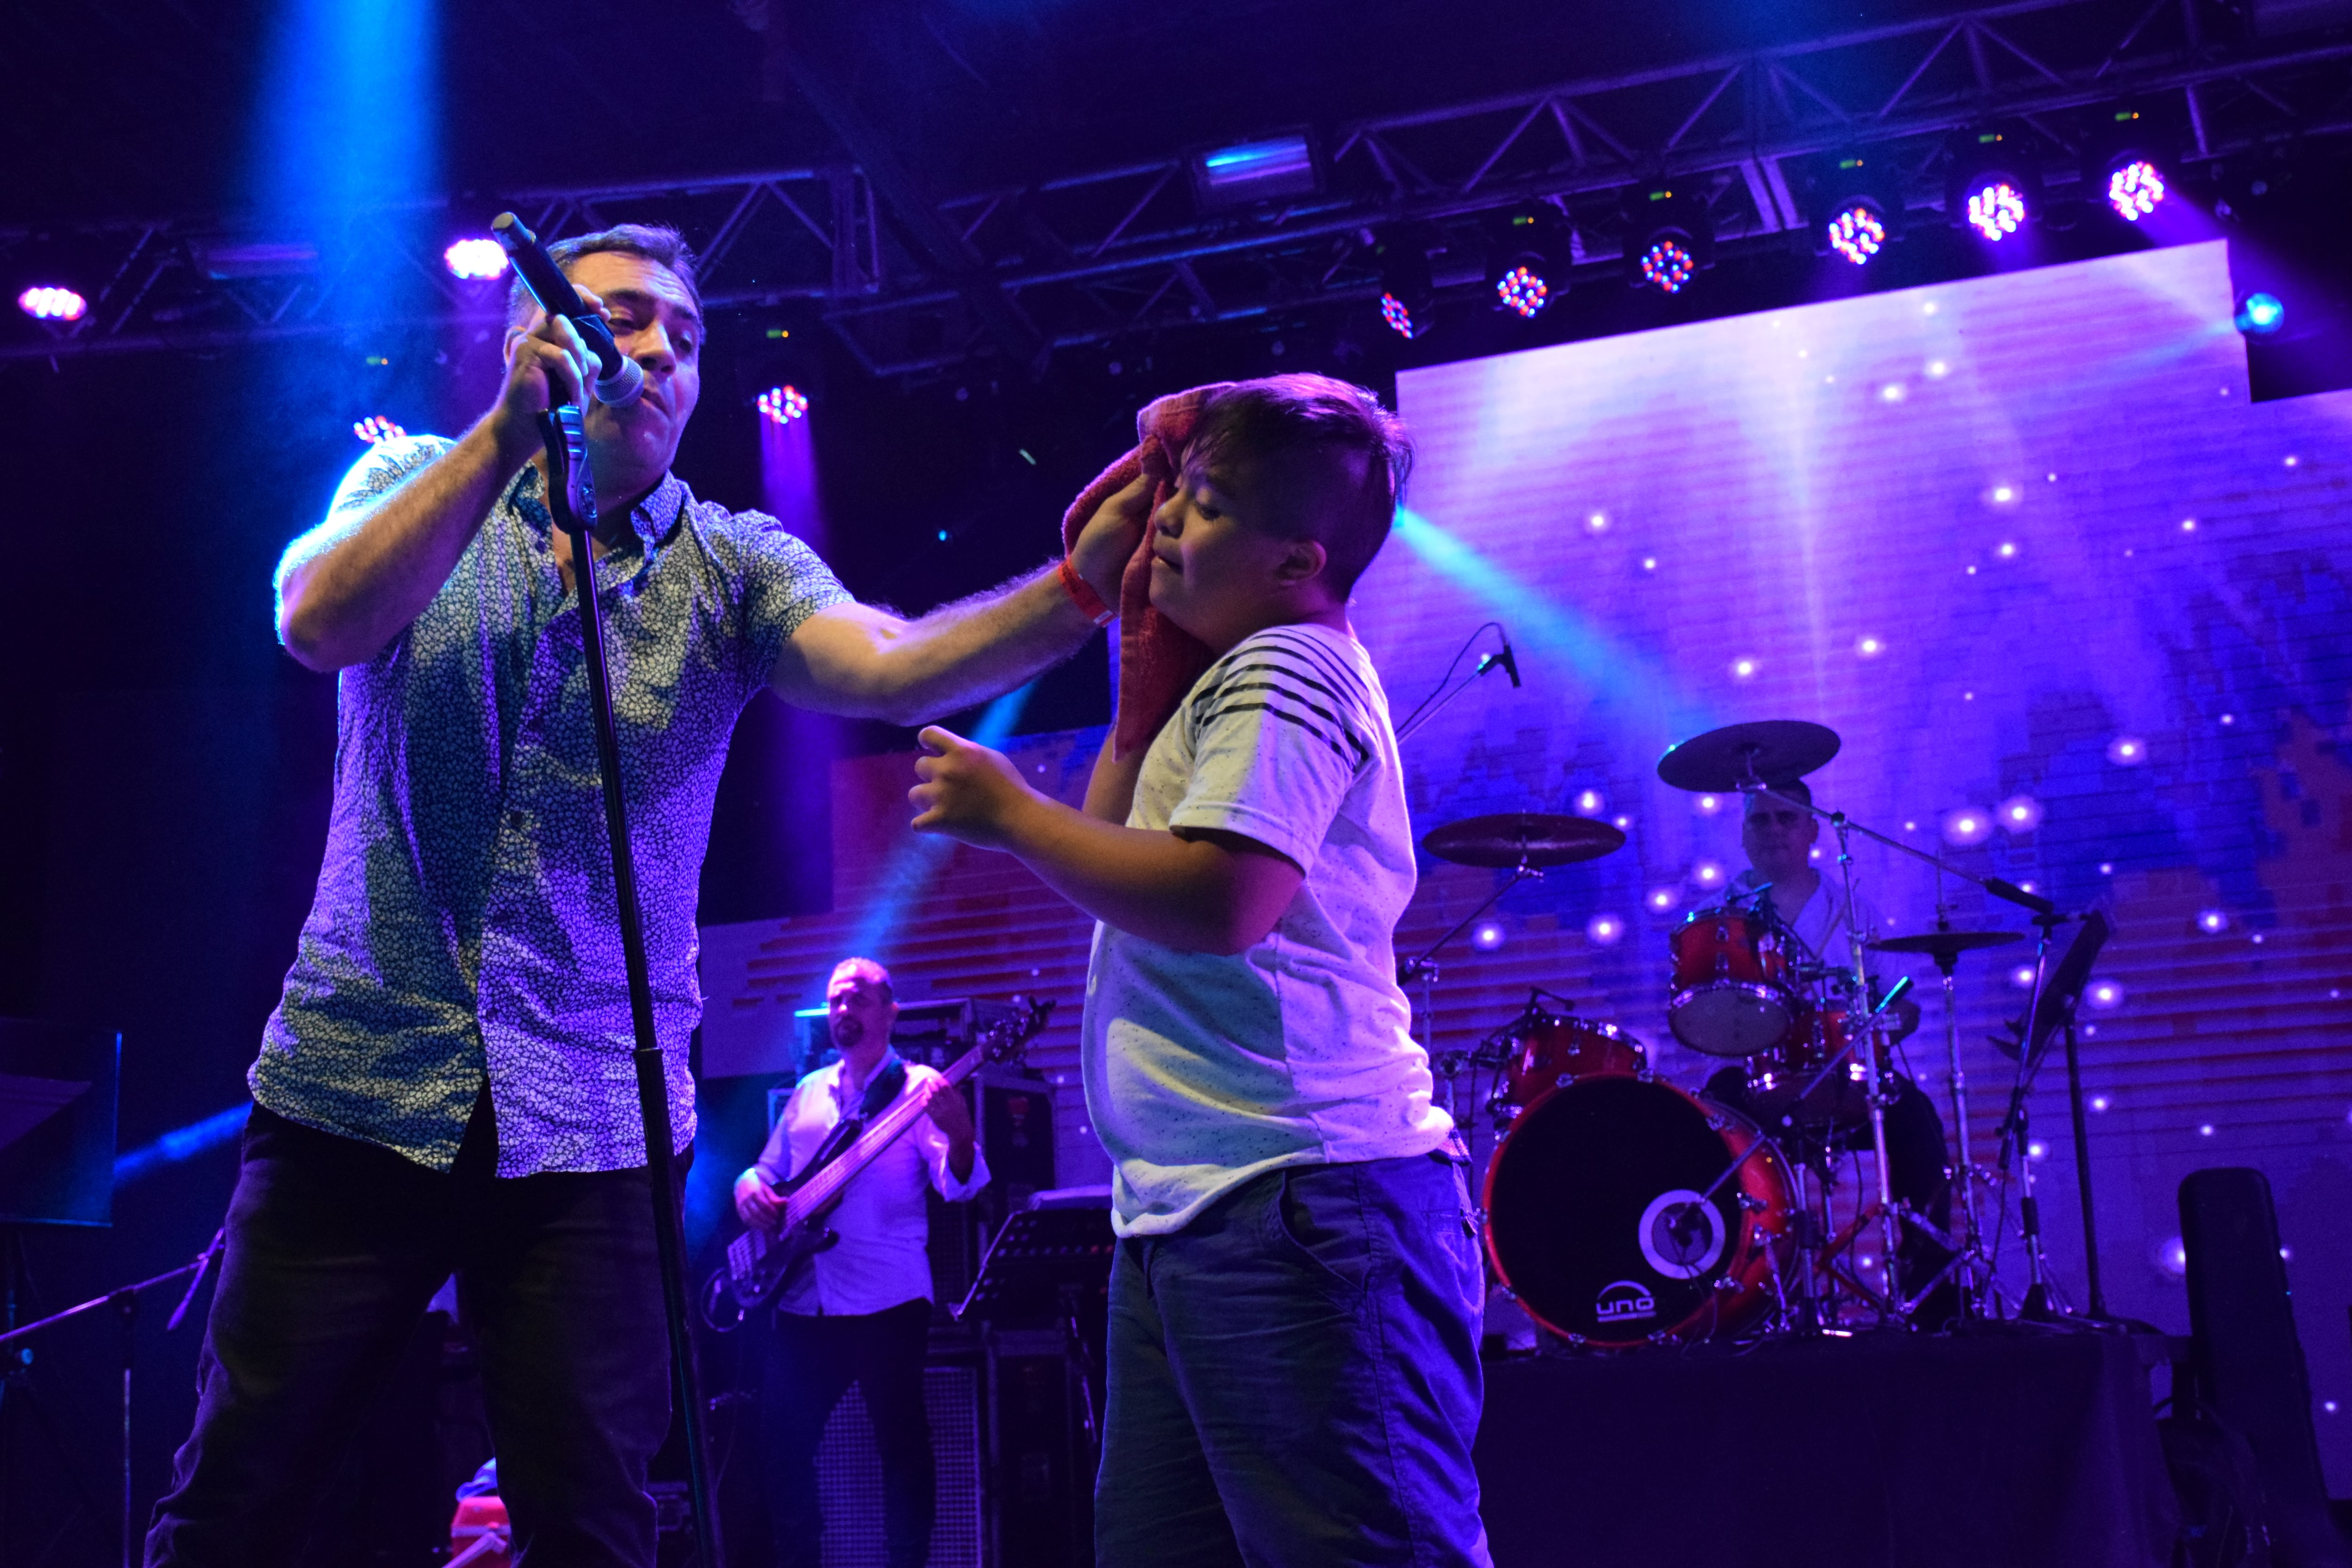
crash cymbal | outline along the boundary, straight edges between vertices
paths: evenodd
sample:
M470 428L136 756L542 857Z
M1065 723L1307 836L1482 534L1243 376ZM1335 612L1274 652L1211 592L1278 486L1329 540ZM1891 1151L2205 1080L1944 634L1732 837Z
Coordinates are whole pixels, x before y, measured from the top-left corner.
M1607 823L1572 816L1529 813L1505 813L1462 819L1433 829L1423 839L1423 847L1438 858L1460 864L1496 868L1514 868L1523 865L1538 870L1595 859L1622 847L1626 835Z
M2022 933L2005 931L1975 931L1952 930L1892 937L1864 944L1869 948L1879 952L1931 956L1943 963L1963 952L2013 943L2024 940Z
M1703 733L1669 748L1657 763L1658 776L1670 786L1692 792L1729 793L1753 782L1774 784L1793 781L1822 767L1836 755L1842 743L1837 734L1827 727L1801 721L1762 721L1727 726Z

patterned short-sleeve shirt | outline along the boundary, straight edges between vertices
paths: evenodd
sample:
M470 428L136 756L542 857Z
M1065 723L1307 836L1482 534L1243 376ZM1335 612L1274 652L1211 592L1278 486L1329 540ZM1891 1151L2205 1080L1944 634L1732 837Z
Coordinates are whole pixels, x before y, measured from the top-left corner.
M498 1123L499 1176L627 1168L645 1161L631 1021L576 599L562 585L536 468L508 488L425 610L379 655L341 672L333 803L317 896L249 1080L257 1103L299 1122L381 1144L430 1168L448 1169L486 1078ZM787 639L809 616L850 597L816 553L768 516L701 502L672 474L631 512L631 528L596 566L658 1036L666 1052L676 1147L690 1142L696 1123L687 1041L699 1016L695 909L715 791L737 716L767 680ZM345 478L332 506L337 514L370 507L449 447L442 437L381 444Z

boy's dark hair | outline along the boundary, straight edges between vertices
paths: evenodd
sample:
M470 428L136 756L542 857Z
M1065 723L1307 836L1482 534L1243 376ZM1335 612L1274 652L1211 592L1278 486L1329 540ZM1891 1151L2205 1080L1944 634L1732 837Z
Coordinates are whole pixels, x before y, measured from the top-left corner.
M635 256L665 267L680 280L699 312L701 305L696 274L697 260L681 234L668 226L622 224L596 232L561 240L547 247L551 257L568 277L574 260L593 253L614 252ZM509 289L509 328L519 327L530 318L537 304L518 275Z
M1302 522L1302 536L1313 535L1327 552L1326 578L1343 598L1383 546L1403 496L1414 453L1403 422L1367 388L1318 374L1290 374L1231 384L1210 395L1202 407L1184 457L1208 462L1228 447L1259 456L1286 451L1321 449L1343 456L1361 454L1367 460L1364 483L1358 496L1334 498L1335 504Z

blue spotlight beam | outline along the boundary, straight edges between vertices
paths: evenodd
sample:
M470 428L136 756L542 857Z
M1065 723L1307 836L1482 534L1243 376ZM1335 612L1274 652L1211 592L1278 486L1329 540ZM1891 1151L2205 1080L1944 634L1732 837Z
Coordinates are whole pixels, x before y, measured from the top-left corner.
M1712 725L1706 705L1669 678L1660 663L1600 629L1599 626L1539 591L1534 581L1507 570L1444 528L1410 509L1399 509L1394 535L1436 573L1471 594L1486 610L1507 626L1516 642L1562 663L1591 688L1622 699L1635 710L1663 715L1672 734L1682 735Z
M248 1101L233 1106L203 1120L166 1132L147 1145L118 1156L113 1166L113 1184L118 1189L170 1165L179 1163L234 1139L244 1126L252 1108Z
M953 841L937 836L908 834L894 848L875 882L872 896L851 931L845 952L854 954L870 954L922 894L954 847ZM1007 741L1037 685L1034 680L995 700L986 708L968 738L976 743L994 748Z
M439 92L434 60L438 18L433 0L282 0L261 93L255 109L249 174L257 205L269 220L344 216L372 205L430 193L438 183Z

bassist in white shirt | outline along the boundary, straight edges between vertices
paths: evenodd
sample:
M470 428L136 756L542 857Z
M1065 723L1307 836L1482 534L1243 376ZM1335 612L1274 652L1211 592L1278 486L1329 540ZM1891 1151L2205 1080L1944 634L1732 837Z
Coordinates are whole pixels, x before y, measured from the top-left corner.
M763 1432L780 1568L817 1568L822 1534L814 1458L831 1412L852 1383L859 1384L881 1450L887 1561L895 1568L919 1568L927 1561L934 1514L934 1464L922 1391L932 1288L927 1252L927 1184L950 1203L975 1197L990 1180L962 1093L933 1090L941 1075L929 1067L903 1062L889 1047L897 1009L887 972L869 959L850 958L835 967L827 985L828 1021L839 1059L801 1079L757 1162L740 1175L733 1190L738 1214L748 1227L773 1232L784 1207L773 1186L802 1171L846 1113L855 1115L883 1075L902 1071L905 1081L887 1104L928 1097L928 1118L892 1143L848 1186L826 1223L840 1239L811 1258L778 1294L763 1402ZM872 1106L869 1121L888 1107Z

